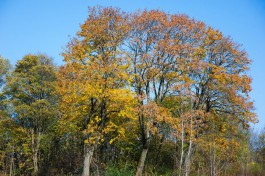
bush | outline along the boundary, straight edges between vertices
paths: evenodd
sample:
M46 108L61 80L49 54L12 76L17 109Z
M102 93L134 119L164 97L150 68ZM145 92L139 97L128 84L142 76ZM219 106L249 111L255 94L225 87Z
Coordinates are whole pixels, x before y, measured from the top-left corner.
M134 176L135 172L135 166L130 165L123 163L122 164L114 165L115 164L110 164L107 166L106 173L105 175L108 176Z

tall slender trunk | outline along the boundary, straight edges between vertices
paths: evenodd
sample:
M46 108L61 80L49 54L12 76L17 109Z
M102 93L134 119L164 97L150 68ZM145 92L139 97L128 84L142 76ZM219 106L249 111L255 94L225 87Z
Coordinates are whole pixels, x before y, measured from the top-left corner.
M135 175L136 176L142 176L145 163L146 157L148 152L149 146L149 142L150 138L149 140L150 137L149 130L147 130L146 135L144 139L143 140L143 148L140 159L138 164L137 171ZM144 136L145 134L146 133L143 133ZM145 132L145 130L143 131Z
M144 116L141 117L143 118L139 121L142 126L142 135L143 141L142 139L143 149L140 158L135 176L142 176L145 163L146 157L148 152L150 136L149 129L144 127L145 126L144 117ZM147 82L146 91L146 103L149 104L150 102L150 95L149 86L149 82ZM146 127L148 127L151 122L150 119L147 123Z
M94 147L92 147L84 146L84 158L83 167L83 171L82 176L89 176L90 174L90 167L94 151Z
M40 142L41 134L42 133L38 132L36 137L36 133L35 135L34 130L31 130L31 137L32 147L32 151L33 155L32 153L33 167L33 175L37 175L39 170L39 166L38 168L39 163L38 158L39 154L39 150Z
M14 174L13 175L14 170L13 172L14 168L13 169L14 165L14 158L12 156L10 163L10 167L9 176L13 176Z
M193 141L192 142L193 138L192 140L193 133L192 135L193 131L193 126L192 111L192 95L190 98L190 134L189 145L188 152L186 156L185 163L185 175L188 176L190 172L191 162L191 156Z
M179 174L177 175L181 176L182 172L182 168L184 153L184 123L182 118L181 121L181 153L179 167Z
M36 174L37 176L38 170L38 159L37 152L35 151L33 151L33 157L32 155L33 159L34 172L33 170L35 176Z
M148 148L144 148L142 151L139 163L137 168L137 172L136 172L135 176L142 176L144 165L148 151Z
M188 150L188 153L186 157L185 164L185 176L188 176L190 172L191 162L191 156L192 144L191 142Z
M14 171L14 145L12 148L12 151L10 163L10 167L9 170L10 168L9 172L9 176L13 176L14 174L13 175Z

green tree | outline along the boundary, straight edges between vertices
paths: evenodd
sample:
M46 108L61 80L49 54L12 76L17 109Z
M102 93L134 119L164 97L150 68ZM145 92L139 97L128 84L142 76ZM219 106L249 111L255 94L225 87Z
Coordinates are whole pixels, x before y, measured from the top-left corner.
M10 65L9 60L8 60L4 58L0 55L0 93L0 131L0 166L4 171L6 168L5 161L7 153L6 147L7 148L6 142L4 134L6 129L9 128L5 123L7 115L5 110L5 106L3 102L2 86L4 85L7 72L8 72L11 66Z
M8 60L4 58L0 55L0 87L2 87L4 82L6 73L7 73L11 66Z
M30 152L32 170L33 175L37 175L39 171L40 162L40 148L42 140L46 133L48 132L55 122L57 114L57 95L55 91L56 81L56 68L53 64L50 58L44 55L26 55L22 60L18 61L13 72L7 79L7 83L4 88L4 92L6 99L6 101L9 105L10 117L13 121L27 137L27 142L22 145L28 148L23 150Z

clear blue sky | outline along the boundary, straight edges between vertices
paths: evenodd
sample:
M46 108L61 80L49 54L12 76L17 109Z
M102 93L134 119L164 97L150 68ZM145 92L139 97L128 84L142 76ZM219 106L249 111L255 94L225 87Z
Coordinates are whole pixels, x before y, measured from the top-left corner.
M96 5L120 7L124 11L133 11L137 9L158 9L173 13L184 13L198 20L204 21L208 25L220 30L226 35L232 36L233 40L243 45L243 47L248 53L253 62L249 73L253 79L251 98L255 101L256 113L258 114L260 123L255 125L255 129L260 129L265 127L265 35L265 0L0 0L0 54L4 57L10 59L13 65L26 54L31 53L45 53L53 58L58 65L62 64L62 57L59 55L65 47L69 40L69 36L73 37L79 29L79 25L83 23L87 16L87 7Z

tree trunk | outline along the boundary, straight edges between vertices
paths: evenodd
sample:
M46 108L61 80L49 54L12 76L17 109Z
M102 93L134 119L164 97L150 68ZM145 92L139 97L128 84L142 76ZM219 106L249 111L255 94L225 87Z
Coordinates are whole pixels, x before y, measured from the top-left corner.
M37 153L38 152L34 151L33 156L33 160L34 172L33 170L35 176L36 174L37 176L38 170L38 158Z
M142 151L139 163L137 168L137 172L136 172L135 176L142 176L144 165L148 151L148 148L144 148Z
M191 96L190 103L190 115L191 113L190 122L190 134L189 145L188 152L186 156L185 163L185 176L188 176L190 174L191 162L191 155L193 142L192 140L193 126L192 111L192 98Z
M83 171L82 176L89 176L90 174L90 167L94 151L94 147L89 147L85 146L84 149L84 156Z
M182 118L181 120L181 153L179 167L179 174L177 175L181 176L182 174L182 167L183 163L184 151L184 123Z
M13 175L14 171L14 145L12 148L12 151L10 163L10 167L9 170L10 168L9 172L9 176L13 176L14 174Z
M39 148L40 144L41 133L37 133L37 138L36 140L34 130L31 130L31 136L32 148L32 152L33 168L33 175L37 175L39 170L38 163Z
M189 151L186 157L185 164L185 176L188 176L190 173L191 164L191 160L190 151Z

